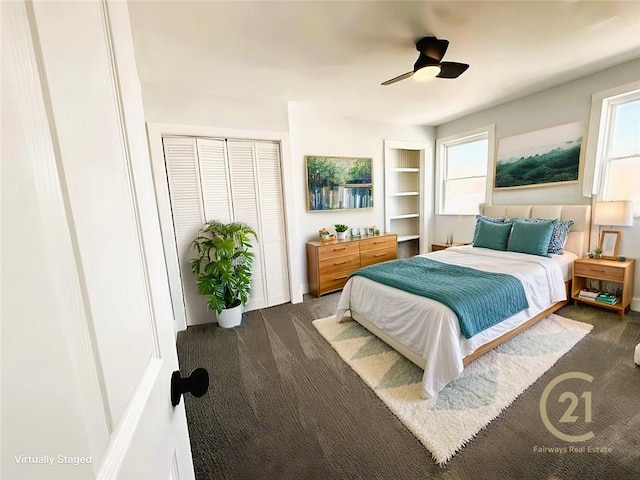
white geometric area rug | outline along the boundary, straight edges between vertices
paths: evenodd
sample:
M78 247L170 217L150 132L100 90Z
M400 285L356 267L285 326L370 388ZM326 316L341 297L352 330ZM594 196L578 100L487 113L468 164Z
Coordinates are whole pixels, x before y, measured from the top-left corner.
M346 362L432 454L435 461L442 465L449 461L453 455L496 417L591 330L593 326L552 314L535 325L465 366L463 374L440 391L434 408L420 394L423 371L354 321L337 323L334 316L313 321L314 326Z

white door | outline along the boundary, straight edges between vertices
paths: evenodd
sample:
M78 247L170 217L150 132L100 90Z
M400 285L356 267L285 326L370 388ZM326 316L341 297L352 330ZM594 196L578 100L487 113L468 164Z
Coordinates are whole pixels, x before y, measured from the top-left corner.
M144 130L142 106L126 2L2 2L2 114L2 209L2 323L2 478L194 478L183 401L175 409L170 402L170 375L178 368L171 308Z

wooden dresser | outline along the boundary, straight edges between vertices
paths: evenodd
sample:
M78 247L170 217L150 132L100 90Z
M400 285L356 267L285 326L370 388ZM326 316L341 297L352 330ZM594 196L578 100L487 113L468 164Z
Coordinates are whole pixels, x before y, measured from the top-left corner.
M378 236L363 237L359 239L350 239L338 241L323 242L319 241L311 241L306 243L308 277L310 293L317 298L324 294L342 289L348 278L358 268L397 258L397 234L383 234Z

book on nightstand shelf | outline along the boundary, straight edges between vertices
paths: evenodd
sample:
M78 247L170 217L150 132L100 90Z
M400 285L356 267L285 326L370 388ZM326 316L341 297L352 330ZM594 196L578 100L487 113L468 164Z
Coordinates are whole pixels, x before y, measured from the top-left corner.
M601 293L600 291L595 289L589 288L584 288L579 292L578 296L582 298L588 298L586 299L596 300L597 298Z
M619 297L615 296L615 295L603 292L598 295L595 300L598 302L604 303L606 304L613 305L619 302Z

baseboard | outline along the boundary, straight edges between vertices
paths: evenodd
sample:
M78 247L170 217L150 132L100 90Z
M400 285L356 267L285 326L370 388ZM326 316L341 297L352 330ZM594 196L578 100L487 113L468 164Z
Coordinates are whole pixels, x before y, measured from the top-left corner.
M630 307L631 310L638 312L640 312L640 298L638 297L634 297L631 302Z

